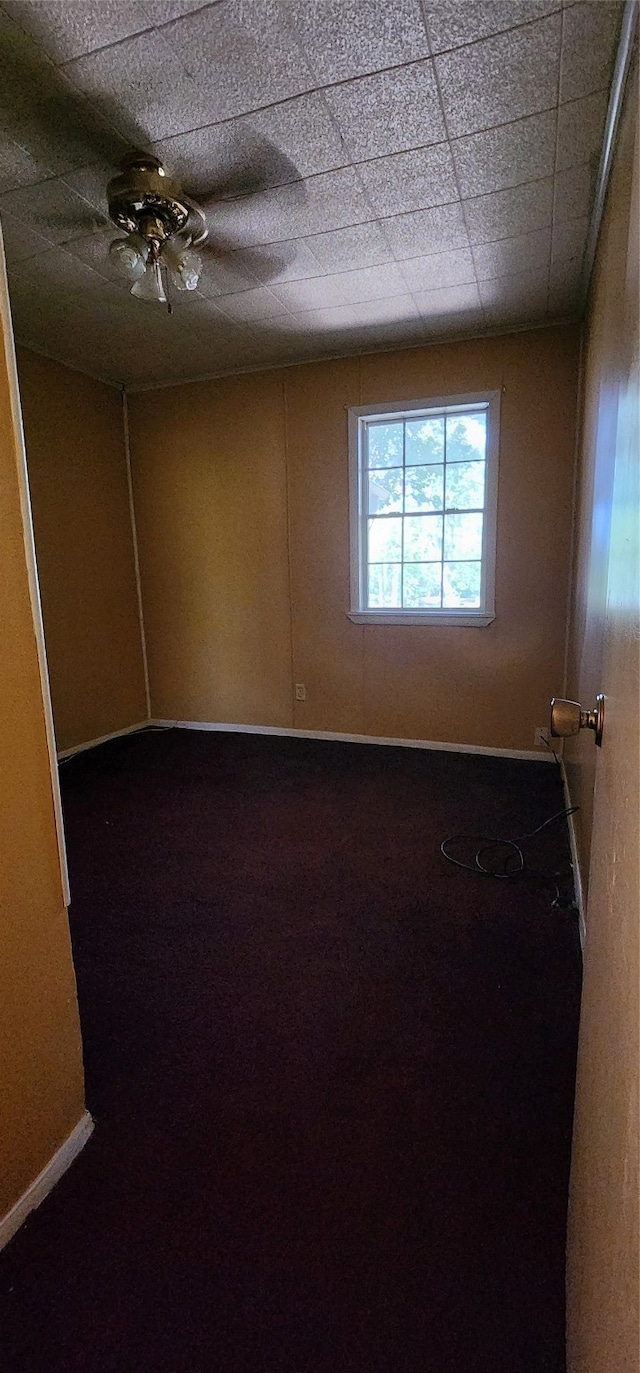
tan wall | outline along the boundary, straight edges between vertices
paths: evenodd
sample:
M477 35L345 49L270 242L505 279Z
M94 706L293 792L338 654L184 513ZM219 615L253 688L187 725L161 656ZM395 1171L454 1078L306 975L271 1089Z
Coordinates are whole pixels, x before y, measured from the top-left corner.
M79 1121L83 1111L83 1076L78 1014L67 918L63 902L45 721L27 570L5 347L0 340L0 582L2 586L0 676L0 896L2 951L0 959L0 1217L4 1216ZM4 328L7 317L3 295L0 310Z
M262 724L530 749L536 725L547 723L549 698L562 690L578 352L578 329L568 327L320 363L134 394L128 401L153 716ZM349 620L349 563L347 406L502 388L496 620L489 628L357 626ZM293 682L306 684L307 702L294 702Z
M640 1366L640 1294L638 1141L639 1121L640 751L640 501L639 480L640 424L638 197L637 77L630 81L597 256L586 334L585 389L570 686L571 693L590 707L598 690L606 693L605 732L600 752L587 737L571 749L571 796L581 804L583 863L590 859L586 941L568 1230L568 1373L637 1373Z
M250 379L237 378L130 396L129 405L137 523L141 563L143 602L150 677L153 681L152 715L165 717L254 722L275 725L290 724L290 639L287 557L287 511L282 378L266 372Z
M121 395L116 389L21 348L18 362L45 633L58 748L65 749L146 719L147 715L125 456Z

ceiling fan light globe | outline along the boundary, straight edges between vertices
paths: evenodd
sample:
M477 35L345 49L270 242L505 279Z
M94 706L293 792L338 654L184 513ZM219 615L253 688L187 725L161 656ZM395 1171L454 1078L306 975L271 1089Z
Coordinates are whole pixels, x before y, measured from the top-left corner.
M138 236L132 235L126 238L116 239L109 246L109 258L119 276L131 281L136 281L143 277L146 269L147 246L142 239L140 247L135 240Z
M199 282L199 271L192 265L186 264L177 272L171 272L171 279L177 290L184 291L193 291L197 289Z
M190 291L197 289L202 271L202 260L199 254L190 249L186 255L186 259L181 270L181 275L184 281L185 289Z
M131 294L142 300L166 304L167 299L159 263L149 262L142 278L134 283L131 289Z
M169 272L172 283L178 291L192 291L197 288L202 268L202 261L199 255L188 247L173 240L168 240L163 246L161 252L162 259Z

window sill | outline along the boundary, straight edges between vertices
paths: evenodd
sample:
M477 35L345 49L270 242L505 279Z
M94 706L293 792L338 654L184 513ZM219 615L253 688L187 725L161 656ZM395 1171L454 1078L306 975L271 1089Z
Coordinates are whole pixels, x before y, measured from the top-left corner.
M445 612L381 611L373 610L371 611L355 611L347 612L349 620L358 625L393 625L457 627L486 627L495 620L494 613L465 613Z

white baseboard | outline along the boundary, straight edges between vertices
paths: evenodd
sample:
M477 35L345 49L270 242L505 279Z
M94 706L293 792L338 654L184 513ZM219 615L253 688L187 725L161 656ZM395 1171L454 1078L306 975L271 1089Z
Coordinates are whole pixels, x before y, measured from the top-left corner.
M175 728L214 732L228 732L377 745L510 758L547 763L553 761L551 753L538 750L523 750L429 740L289 728L263 725L249 725L230 722L216 722L152 718L59 752L57 757L60 761L111 740L131 734L147 728Z
M147 727L151 721L146 720L134 724L63 750L59 750L57 754L58 761L62 761L76 754L117 738L122 737L139 731Z
M6 1215L0 1221L0 1250L6 1246L31 1212L39 1206L63 1175L84 1147L94 1128L94 1123L89 1113L85 1111L74 1129L35 1179Z
M201 722L182 720L152 719L147 722L149 726L159 728L177 728L203 731L230 732L265 735L411 748L520 759L532 761L553 762L550 753L537 750L521 750L435 741L356 734L256 725L246 725L223 722Z
M575 815L568 815L567 820L570 843L571 858L574 880L575 899L578 911L580 942L584 954L586 931L584 890L578 847L575 820ZM561 773L563 784L566 808L570 810L572 803L564 760L561 760Z

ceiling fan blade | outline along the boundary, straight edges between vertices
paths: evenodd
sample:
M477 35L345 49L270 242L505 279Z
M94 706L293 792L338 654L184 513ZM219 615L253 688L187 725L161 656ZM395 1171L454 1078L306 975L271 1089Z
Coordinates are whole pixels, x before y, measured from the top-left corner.
M251 133L243 132L239 153L222 179L217 182L195 185L189 184L188 193L206 212L214 209L216 204L223 200L239 199L283 185L293 186L300 200L306 199L305 183L298 169L288 156L269 140Z
M240 273L245 272L259 284L266 284L281 275L293 256L292 246L288 244L271 245L267 248L247 248L216 235L214 241L210 240L197 249L203 258L219 262L221 266L235 266Z
M0 123L4 131L41 162L57 173L93 161L104 160L117 163L126 147L126 139L100 115L55 66L44 57L40 49L14 24L4 16L0 28L0 68L3 74L0 89Z

